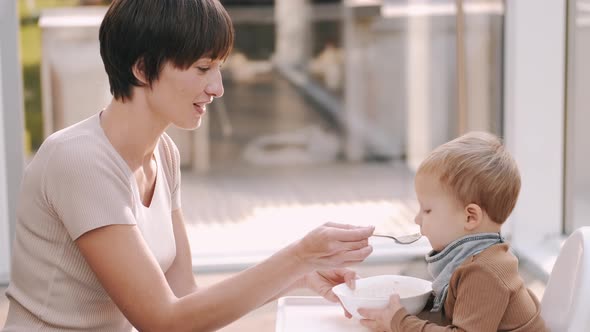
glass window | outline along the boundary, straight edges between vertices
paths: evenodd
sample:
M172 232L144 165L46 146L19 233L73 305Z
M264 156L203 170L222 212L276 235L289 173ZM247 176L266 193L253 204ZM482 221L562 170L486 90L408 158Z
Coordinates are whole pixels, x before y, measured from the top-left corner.
M588 149L588 143L590 139L590 132L588 128L590 124L590 95L587 90L590 85L590 65L587 61L590 57L590 1L569 1L568 44L568 54L566 127L566 149L565 228L566 232L570 233L577 228L590 224L590 156Z

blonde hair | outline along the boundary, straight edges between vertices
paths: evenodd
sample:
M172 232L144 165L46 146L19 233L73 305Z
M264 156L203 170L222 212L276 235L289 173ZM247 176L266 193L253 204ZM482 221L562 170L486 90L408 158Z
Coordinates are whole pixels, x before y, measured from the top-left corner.
M479 205L491 220L499 224L503 224L514 208L517 200L521 185L520 175L515 161L505 149L500 139L494 135L483 132L470 132L438 147L422 162L417 171L417 175L426 173L438 177L441 184L465 206L472 203Z

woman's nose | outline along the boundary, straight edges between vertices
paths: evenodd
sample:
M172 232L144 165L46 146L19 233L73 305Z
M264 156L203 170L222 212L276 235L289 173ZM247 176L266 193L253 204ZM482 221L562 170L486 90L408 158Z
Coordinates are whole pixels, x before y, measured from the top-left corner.
M215 98L218 98L224 95L224 90L221 73L220 71L216 71L206 87L205 92L209 95Z

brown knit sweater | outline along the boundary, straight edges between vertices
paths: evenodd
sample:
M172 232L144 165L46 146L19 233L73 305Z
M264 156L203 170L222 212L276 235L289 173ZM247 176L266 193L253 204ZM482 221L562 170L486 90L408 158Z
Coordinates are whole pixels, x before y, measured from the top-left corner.
M399 310L394 316L391 323L392 331L420 331L424 332L453 331L483 332L494 331L542 332L548 331L540 314L540 307L539 302L536 298L525 286L518 272L518 260L510 253L508 244L499 244L490 247L482 252L469 258L455 270L450 280L448 294L444 304L444 317L450 324L446 326L441 326L408 314L405 309Z

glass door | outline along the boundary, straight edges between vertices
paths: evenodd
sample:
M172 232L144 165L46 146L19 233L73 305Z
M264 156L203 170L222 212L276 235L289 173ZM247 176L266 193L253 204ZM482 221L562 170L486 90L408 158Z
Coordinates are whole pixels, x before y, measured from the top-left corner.
M565 232L569 234L579 227L590 225L590 151L588 145L590 141L590 94L587 90L590 85L590 40L590 0L570 0L568 4L567 73L567 81L566 96L567 100L566 115L565 200Z

